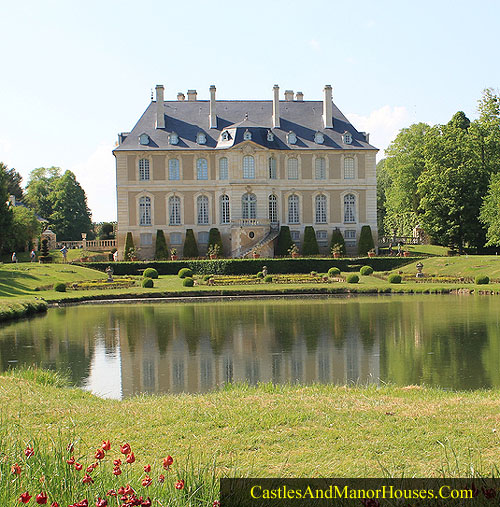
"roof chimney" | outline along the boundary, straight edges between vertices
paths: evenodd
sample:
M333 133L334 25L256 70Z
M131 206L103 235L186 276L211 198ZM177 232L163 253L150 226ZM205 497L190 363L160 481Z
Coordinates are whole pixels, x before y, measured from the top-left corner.
M197 99L197 91L195 90L188 90L187 93L188 97L188 101L196 101Z
M293 90L286 90L284 94L285 94L285 101L293 101L293 98L294 94Z
M178 92L177 96L177 100L179 101L183 101L185 100L185 96L184 93L180 92Z
M156 128L165 128L164 100L164 85L156 85L156 110L157 108Z
M324 128L333 128L333 115L332 92L332 85L325 85L324 90L323 116Z
M209 128L212 129L212 128L216 129L217 127L216 103L216 89L215 85L211 85L210 88L210 103L209 124Z
M273 128L279 128L280 126L279 104L279 87L276 83L273 88L274 95L273 96L273 119L272 117Z
M296 101L303 101L304 96L303 93L304 92L299 91L297 92L296 93Z

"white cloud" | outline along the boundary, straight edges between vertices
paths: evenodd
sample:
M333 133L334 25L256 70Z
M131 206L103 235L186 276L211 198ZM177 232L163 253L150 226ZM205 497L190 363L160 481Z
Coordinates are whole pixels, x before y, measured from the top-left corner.
M319 41L315 39L311 39L308 44L309 44L310 47L316 51L318 51L321 49L321 45Z
M112 153L113 146L102 143L96 149L85 161L73 165L70 169L75 174L78 181L86 192L89 207L92 213L92 220L96 222L117 220L116 213L117 213L116 200L115 159Z
M408 110L402 106L392 106L386 105L376 110L370 112L368 116L359 115L354 113L347 114L347 116L358 131L364 131L370 133L370 144L380 149L377 157L378 161L384 157L384 151L394 139L401 129L409 126L411 119Z

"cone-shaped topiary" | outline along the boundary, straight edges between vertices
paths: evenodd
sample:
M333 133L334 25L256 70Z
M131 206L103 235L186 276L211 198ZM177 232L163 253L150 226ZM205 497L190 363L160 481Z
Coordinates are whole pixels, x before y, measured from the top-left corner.
M374 249L374 243L372 235L371 228L369 225L364 225L361 229L359 242L358 245L358 253L360 256L367 255L369 251Z
M156 236L155 255L155 259L160 261L168 259L168 250L163 230L158 230Z
M290 230L288 226L281 226L279 234L277 240L275 251L275 256L287 256L290 248L294 245L291 235Z
M304 232L304 237L302 251L302 255L315 255L319 254L319 249L314 228L311 226L306 226Z
M197 244L194 234L193 229L186 229L186 235L183 250L183 258L197 258L199 255Z
M133 237L131 232L127 232L125 246L124 253L124 257L125 261L130 261L132 257L135 252Z
M334 247L338 247L338 250L340 254L345 255L346 253L345 241L341 231L337 228L333 230L331 240L330 246L330 250L331 252Z
M212 248L216 245L218 245L219 249L218 250L218 255L223 255L223 247L222 240L220 232L218 228L211 228L209 232L209 238L208 249L209 251L212 246Z

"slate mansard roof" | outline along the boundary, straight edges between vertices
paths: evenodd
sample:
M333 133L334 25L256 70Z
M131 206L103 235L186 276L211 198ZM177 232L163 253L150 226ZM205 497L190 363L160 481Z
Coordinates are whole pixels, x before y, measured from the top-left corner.
M186 101L164 101L165 121L165 128L156 129L156 101L152 101L130 133L120 135L120 144L113 152L130 151L148 151L217 150L230 148L242 142L244 133L247 129L252 135L252 141L268 149L281 150L378 150L368 143L364 133L358 132L333 103L333 128L324 128L323 119L323 101L279 101L280 127L274 128L272 119L273 107L273 100L259 101L216 100L217 128L209 129L210 100L190 100ZM140 134L148 134L150 143L146 145L140 144L139 139ZM179 136L178 144L169 144L169 135L174 132ZM291 130L297 137L297 142L293 144L288 143L287 135ZM352 144L344 144L343 135L347 130L352 136ZM200 132L206 134L206 144L197 144L197 136ZM324 134L324 142L320 144L315 142L314 137L317 132ZM230 141L223 141L221 135L225 129L229 132ZM270 130L275 138L269 142L267 135Z

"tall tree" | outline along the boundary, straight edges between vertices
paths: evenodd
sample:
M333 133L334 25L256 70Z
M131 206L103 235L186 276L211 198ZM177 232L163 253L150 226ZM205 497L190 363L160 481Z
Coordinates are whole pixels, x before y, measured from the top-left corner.
M387 234L391 232L385 228L385 219L387 212L387 194L390 189L391 183L392 182L391 177L386 167L386 159L383 159L378 162L376 167L377 177L377 226L379 235Z
M92 228L91 215L89 208L87 206L87 201L85 193L72 172L67 170L60 178L56 179L52 192L49 195L49 199L52 206L52 212L49 219L58 238L65 240L77 240L81 239L81 233L89 233Z
M30 208L41 217L48 219L53 211L53 203L50 196L55 186L56 182L61 176L61 169L57 167L46 168L43 167L32 170L26 188L26 197L25 201Z
M13 220L13 213L8 201L9 196L8 191L8 179L6 166L2 164L0 166L0 252L2 252L9 248L13 234L12 226Z
M13 168L9 169L4 163L0 162L0 170L5 171L7 182L7 189L9 196L13 195L19 200L23 200L24 194L21 184L22 180L22 176Z
M13 230L16 232L12 239L12 248L16 251L24 251L33 247L34 240L36 240L41 231L41 224L37 219L33 211L23 206L16 206L13 210Z

